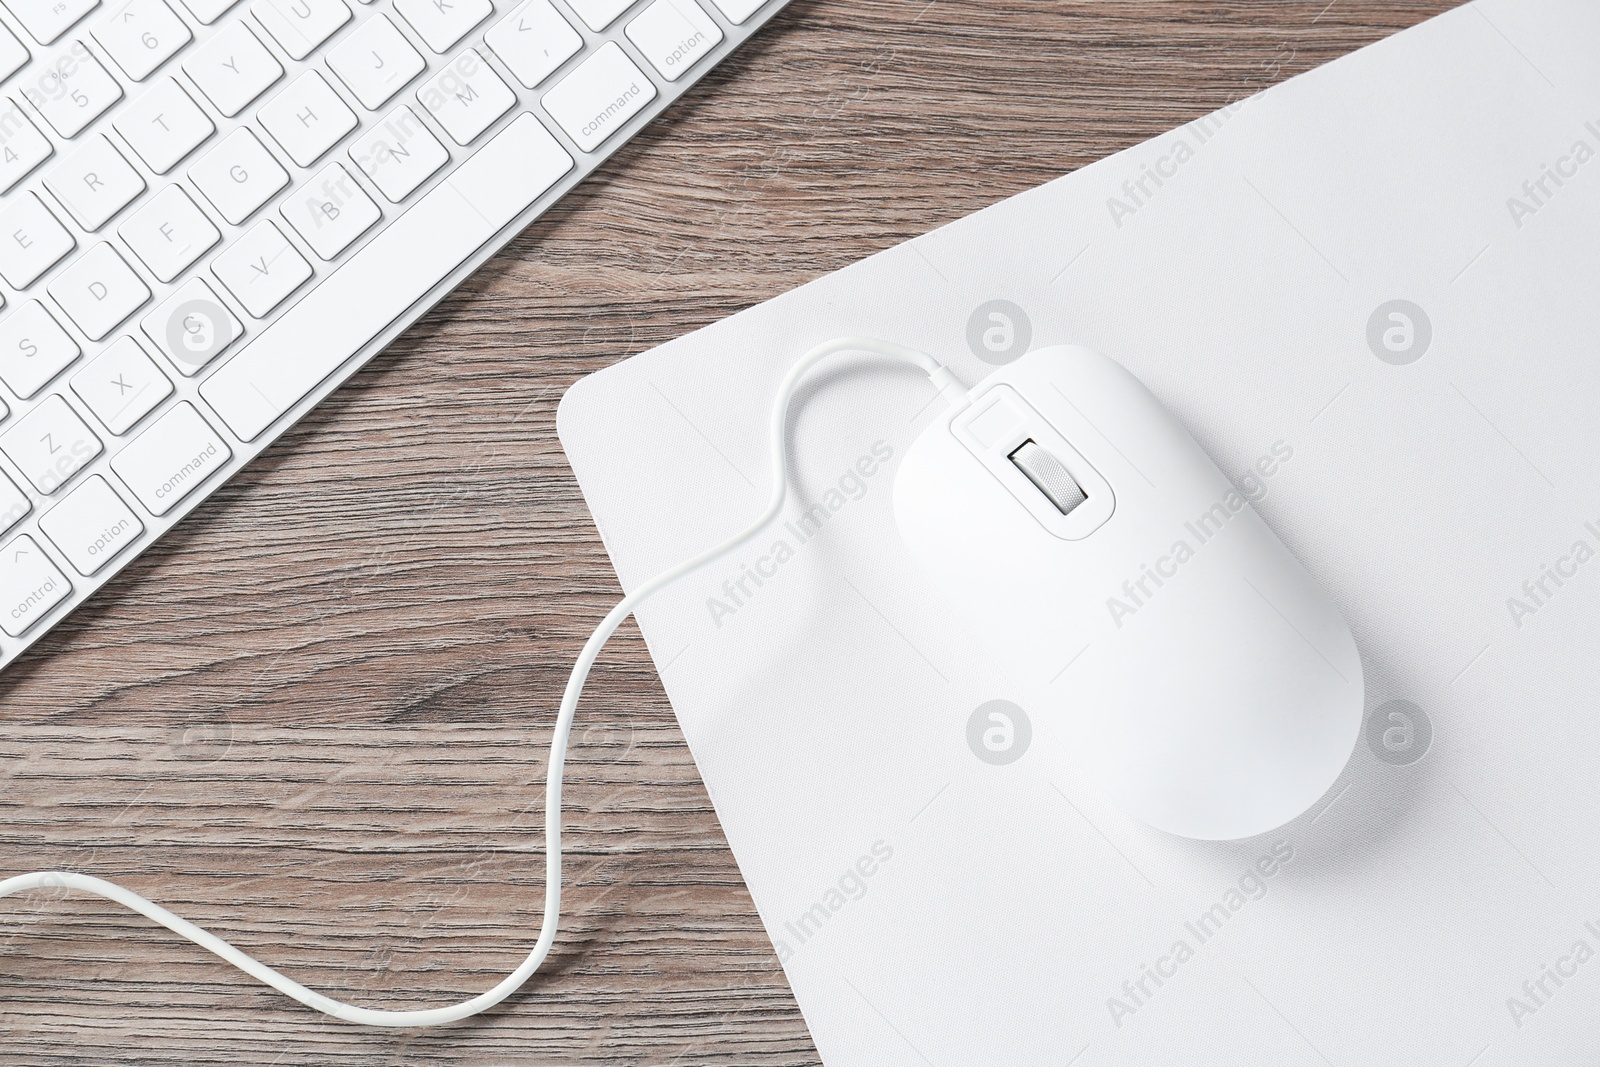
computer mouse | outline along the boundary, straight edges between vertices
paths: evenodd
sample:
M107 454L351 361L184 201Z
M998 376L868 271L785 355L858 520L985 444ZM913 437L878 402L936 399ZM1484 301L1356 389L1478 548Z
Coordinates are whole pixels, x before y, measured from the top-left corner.
M1010 676L1038 733L1042 722L1059 736L1078 773L1089 773L1125 812L1164 832L1205 840L1237 840L1273 830L1307 811L1337 779L1352 752L1363 718L1363 672L1353 636L1338 610L1244 496L1148 389L1118 363L1083 347L1056 346L1032 351L976 385L966 405L936 418L907 451L896 474L893 511L910 557Z

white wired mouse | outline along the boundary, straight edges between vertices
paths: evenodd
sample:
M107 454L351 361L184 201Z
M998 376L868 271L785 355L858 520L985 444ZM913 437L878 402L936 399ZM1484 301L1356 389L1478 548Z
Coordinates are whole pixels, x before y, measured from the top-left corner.
M772 490L765 510L745 530L633 587L602 619L574 663L556 715L546 785L544 914L537 941L519 966L490 989L463 1002L430 1008L369 1009L321 994L126 886L80 871L34 871L0 879L0 898L46 889L92 893L146 916L297 1002L349 1023L383 1027L439 1026L471 1018L505 1001L537 972L557 938L561 902L563 766L581 693L602 648L639 603L700 568L747 545L780 516L789 497L785 451L787 414L799 385L818 364L842 353L865 353L920 369L950 408L913 446L896 477L896 510L906 543L995 649L1038 694L1039 710L1058 717L1107 773L1108 787L1132 814L1173 833L1202 838L1236 838L1264 832L1304 812L1335 779L1351 751L1362 714L1361 667L1348 629L1308 576L1215 466L1137 381L1115 364L1083 349L1053 348L1032 353L967 392L937 358L872 337L842 337L816 344L793 364L777 389L769 427Z
M901 534L913 557L1036 706L1024 709L1059 733L1119 807L1152 826L1177 835L1208 840L1241 839L1277 828L1307 811L1341 774L1360 731L1364 698L1362 668L1352 635L1337 610L1239 491L1149 391L1119 364L1083 348L1060 346L1034 351L978 383L968 404L937 418L906 453L895 480L895 512Z

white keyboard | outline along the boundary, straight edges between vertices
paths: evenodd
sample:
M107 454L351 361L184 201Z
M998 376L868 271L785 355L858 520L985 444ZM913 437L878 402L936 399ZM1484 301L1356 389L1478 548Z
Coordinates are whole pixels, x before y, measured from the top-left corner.
M10 661L384 346L769 18L786 0L5 0L0 0L0 464L0 665Z

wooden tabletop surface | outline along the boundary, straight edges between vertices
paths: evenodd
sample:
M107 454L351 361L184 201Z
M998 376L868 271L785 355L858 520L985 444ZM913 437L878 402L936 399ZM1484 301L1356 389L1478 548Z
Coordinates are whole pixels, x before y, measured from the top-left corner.
M306 420L0 676L0 873L60 867L117 879L235 941L308 985L369 1006L431 1007L477 994L519 963L536 937L541 900L544 757L555 706L574 653L619 590L554 433L556 401L577 378L1175 126L1454 6L1446 0L796 0L761 33ZM503 1008L443 1031L362 1031L294 1006L141 919L94 900L47 892L0 902L0 1064L486 1065L491 1064L811 1065L819 1061L636 631L628 624L593 677L569 765L568 882L562 935L543 973Z

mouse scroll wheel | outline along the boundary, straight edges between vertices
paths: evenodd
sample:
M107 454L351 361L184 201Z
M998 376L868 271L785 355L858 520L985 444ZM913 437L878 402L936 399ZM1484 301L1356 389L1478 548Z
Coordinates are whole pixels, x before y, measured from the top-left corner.
M1086 501L1086 495L1060 460L1030 438L1009 454L1008 458L1050 501L1064 516Z

